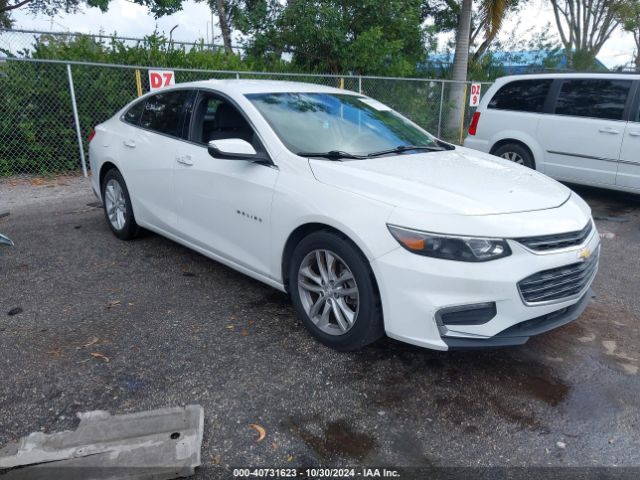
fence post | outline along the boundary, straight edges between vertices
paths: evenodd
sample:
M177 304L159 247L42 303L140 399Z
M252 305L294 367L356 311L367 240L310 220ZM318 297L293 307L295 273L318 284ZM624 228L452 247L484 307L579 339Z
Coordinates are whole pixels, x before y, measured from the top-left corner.
M441 94L440 98L439 115L438 123L437 136L439 139L441 136L441 131L442 115L443 111L444 95L444 90L446 83L443 81L441 81Z
M236 74L236 79L239 80L240 78L240 74L238 71Z
M464 123L466 112L467 96L469 84L465 83L463 98L463 106L460 120L459 143L459 145L462 145L463 141L464 131Z
M358 93L362 94L362 78L360 75L358 78Z
M143 92L142 93L142 88L141 73L139 69L135 69L135 75L137 91L138 97L142 96Z
M88 177L83 145L79 118L78 113L72 74L71 65L67 63L67 70L69 83L69 87L73 110L76 131L78 143L81 162L84 177Z

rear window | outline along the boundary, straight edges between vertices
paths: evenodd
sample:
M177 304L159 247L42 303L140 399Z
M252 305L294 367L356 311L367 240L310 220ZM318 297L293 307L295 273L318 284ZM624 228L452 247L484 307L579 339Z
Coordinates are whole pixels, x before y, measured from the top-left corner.
M622 120L627 99L633 82L625 80L591 79L577 79L573 80L565 80L562 85L554 113L561 115L566 115L614 120Z
M190 92L186 90L181 90L158 94L148 98L145 105L140 124L141 127L165 134L178 137L182 136L182 124L185 102L189 96Z
M489 103L488 108L503 110L509 110L527 112L543 112L545 101L553 80L551 79L540 79L536 80L520 80L511 82L503 86L493 97Z

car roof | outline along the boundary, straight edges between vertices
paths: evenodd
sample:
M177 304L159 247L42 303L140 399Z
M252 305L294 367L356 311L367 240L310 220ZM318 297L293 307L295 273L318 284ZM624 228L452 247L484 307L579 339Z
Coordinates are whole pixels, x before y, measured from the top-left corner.
M527 79L557 79L599 79L630 80L640 80L640 74L628 73L615 73L605 72L603 73L551 73L515 75L500 77L496 82L504 83L516 80Z
M223 93L232 94L273 93L292 92L309 92L359 95L355 92L313 83L270 80L217 79L209 79L211 80L181 83L175 85L175 87L206 88L214 89Z

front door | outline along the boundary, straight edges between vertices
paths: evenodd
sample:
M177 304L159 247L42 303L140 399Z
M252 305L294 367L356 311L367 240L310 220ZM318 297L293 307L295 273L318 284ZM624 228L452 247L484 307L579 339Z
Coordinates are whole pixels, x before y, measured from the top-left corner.
M188 241L208 251L267 276L270 272L270 242L271 208L278 171L275 167L242 160L224 160L211 157L207 150L207 141L226 138L241 138L251 142L258 151L263 148L244 116L231 104L215 94L202 92L196 102L191 129L191 143L181 143L177 156L174 173L178 211L178 225L181 235Z
M581 183L611 185L615 184L619 157L626 125L624 114L632 84L631 80L591 79L568 79L562 81L553 113L544 116L539 123L537 135L545 151L545 173L555 178Z

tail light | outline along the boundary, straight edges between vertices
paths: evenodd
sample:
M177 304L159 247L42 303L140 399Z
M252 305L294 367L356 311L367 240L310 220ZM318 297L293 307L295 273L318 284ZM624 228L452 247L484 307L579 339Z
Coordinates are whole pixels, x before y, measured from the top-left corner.
M92 141L96 134L96 130L94 128L89 135L88 138L88 142L90 143Z
M473 135L472 136L476 135L478 125L481 113L479 112L475 112L472 118L469 128L469 135Z

